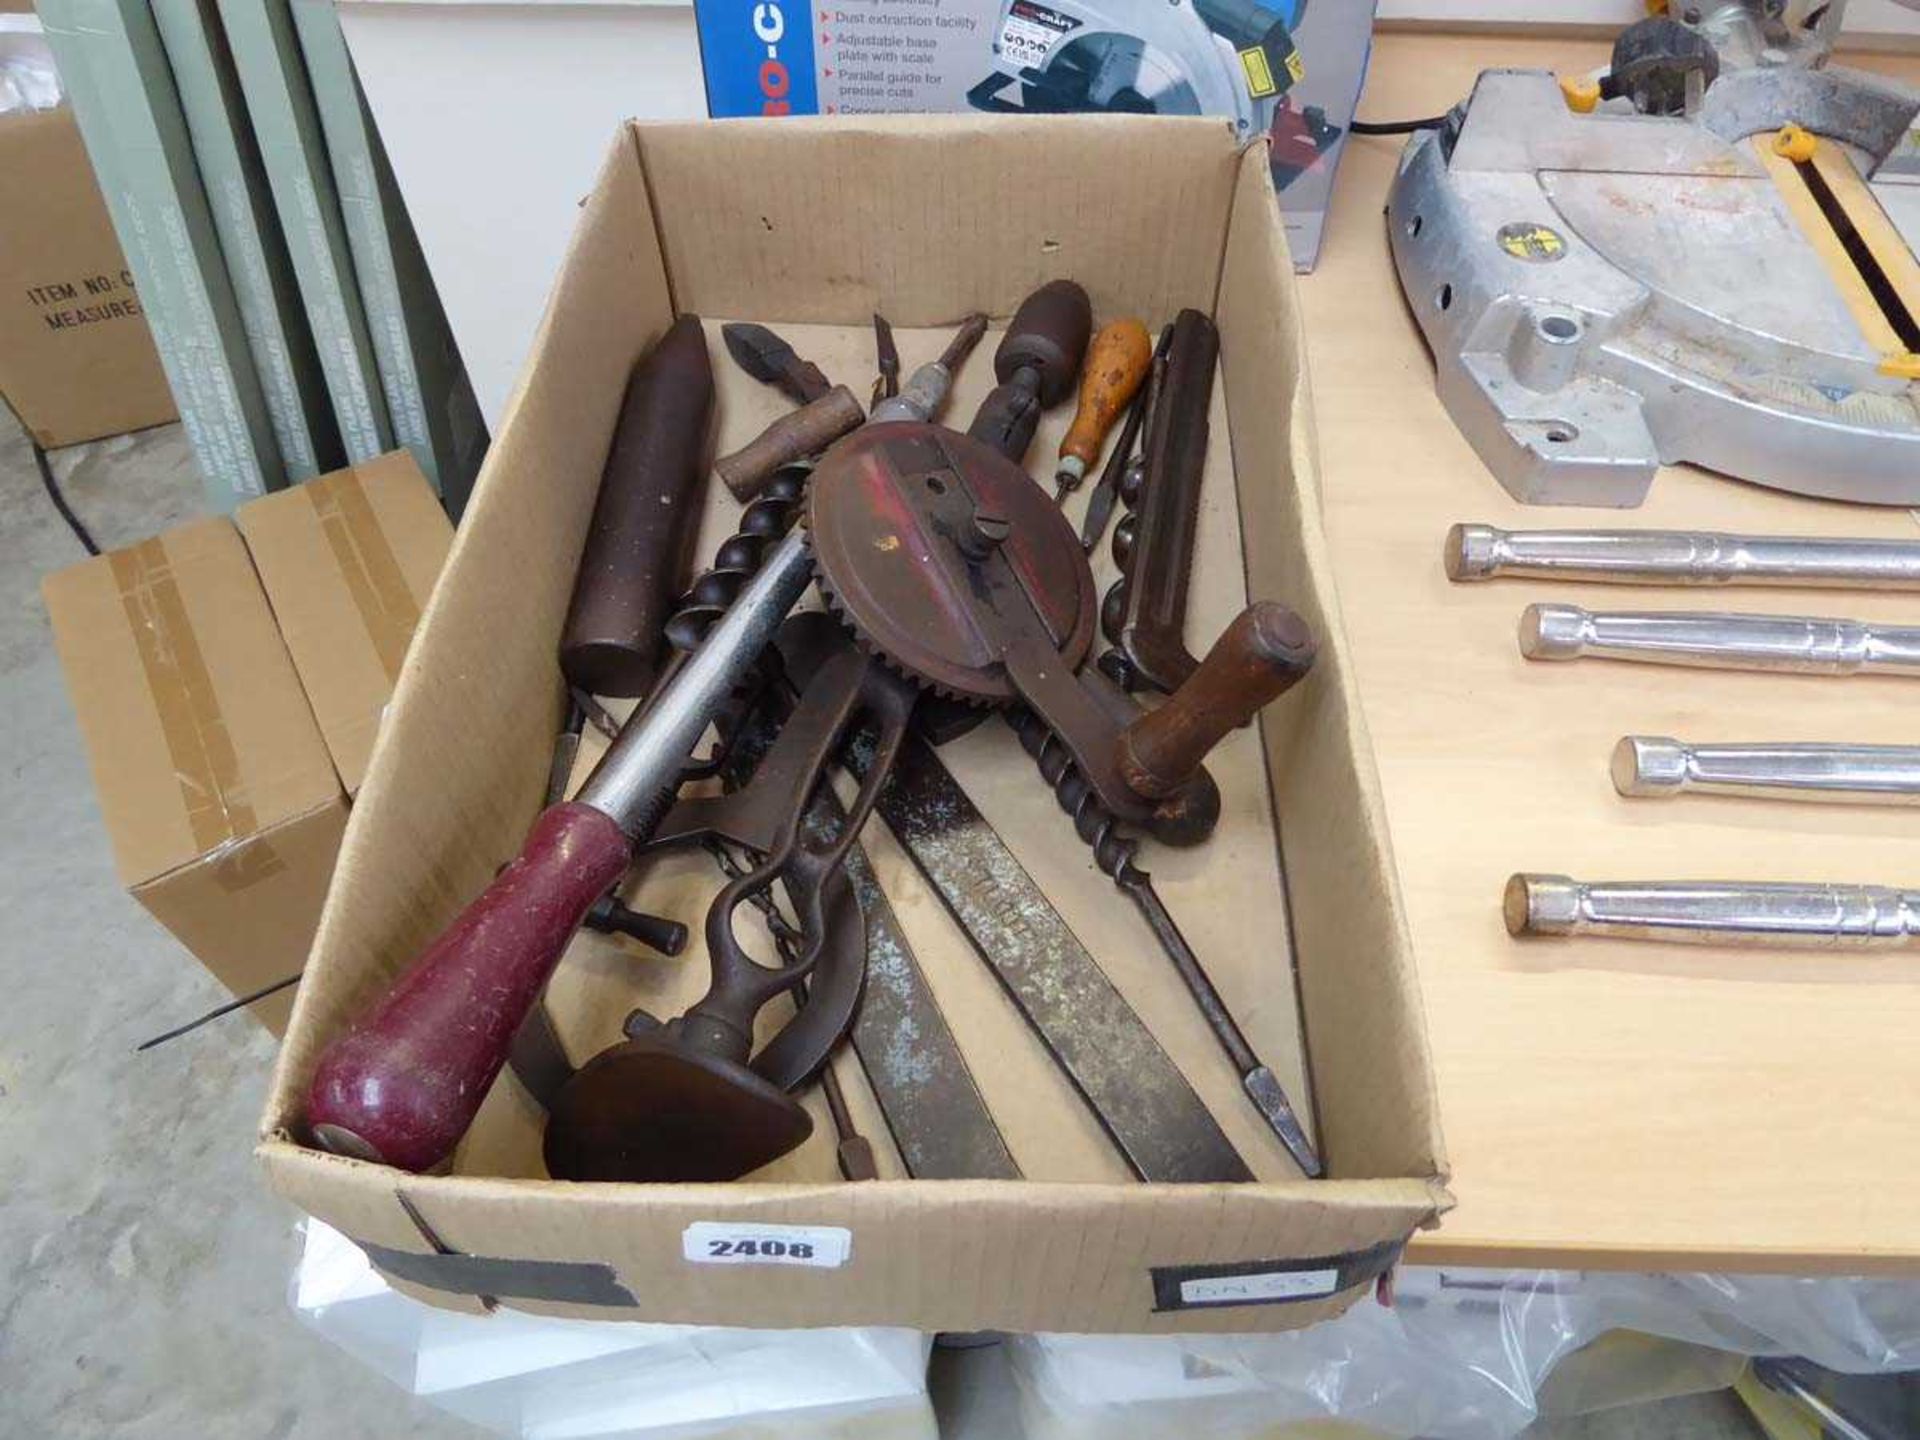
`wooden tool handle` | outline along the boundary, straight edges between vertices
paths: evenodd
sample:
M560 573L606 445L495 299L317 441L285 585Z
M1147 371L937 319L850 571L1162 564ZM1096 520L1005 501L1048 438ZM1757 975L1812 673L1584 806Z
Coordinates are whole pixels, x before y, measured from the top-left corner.
M865 421L866 415L851 389L840 384L803 407L775 420L758 436L736 452L716 460L714 470L735 498L745 504L758 496L772 475L785 465L821 451Z
M1275 602L1261 601L1246 608L1220 636L1196 670L1163 705L1130 724L1118 741L1118 760L1124 780L1139 793L1152 799L1171 795L1192 776L1218 741L1292 686L1308 672L1316 655L1316 644L1305 622L1295 612Z
M1061 460L1076 459L1081 475L1097 461L1107 433L1143 383L1152 363L1152 341L1144 325L1138 319L1129 318L1111 322L1100 330L1089 347L1076 415L1059 449Z
M307 1124L318 1144L336 1152L421 1173L452 1154L507 1057L510 1044L589 908L625 871L631 858L632 844L611 817L575 801L551 807L538 818L521 853L450 926L360 1023L322 1053L307 1099Z

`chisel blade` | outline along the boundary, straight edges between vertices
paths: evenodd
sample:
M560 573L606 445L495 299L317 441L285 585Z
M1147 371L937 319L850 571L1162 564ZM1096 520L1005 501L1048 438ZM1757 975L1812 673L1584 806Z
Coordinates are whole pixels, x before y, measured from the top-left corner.
M1149 1182L1243 1182L1253 1175L1179 1069L926 742L910 734L876 808L1137 1175ZM863 776L871 752L858 742L848 752L849 767Z
M912 949L862 850L857 846L849 851L845 867L865 917L868 951L867 985L852 1033L853 1043L886 1123L910 1175L920 1179L1019 1179L1021 1174L986 1106L972 1073L929 988Z

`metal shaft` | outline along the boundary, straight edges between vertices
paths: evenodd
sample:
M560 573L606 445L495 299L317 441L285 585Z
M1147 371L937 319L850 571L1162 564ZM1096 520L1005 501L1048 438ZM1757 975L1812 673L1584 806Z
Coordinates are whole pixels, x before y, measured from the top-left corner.
M1615 938L1774 948L1844 949L1904 947L1920 936L1920 893L1879 886L1806 883L1683 881L1585 883L1561 875L1515 874L1507 883L1503 906L1507 929L1514 935L1588 935Z
M1843 619L1745 614L1674 612L1592 612L1567 604L1529 605L1518 629L1521 652L1531 660L1569 660L1588 656L1690 667L1836 675L1867 672L1920 676L1920 627L1883 626Z
M1240 1077L1244 1092L1309 1180L1323 1177L1324 1166L1275 1073L1258 1057L1152 883L1149 874L1130 866L1115 882L1135 903Z
M1607 583L1666 585L1737 585L1920 590L1920 541L1757 536L1711 532L1650 530L1540 531L1513 532L1476 524L1454 525L1447 536L1444 565L1452 581L1476 581L1501 576L1545 577Z
M869 421L874 424L895 421L930 421L938 413L950 390L954 375L986 331L985 315L973 315L965 321L939 357L916 368L899 387L897 392L871 407Z
M611 818L629 835L644 835L670 802L680 771L720 704L768 642L809 581L812 572L805 537L797 533L786 536L687 660L664 685L643 713L627 725L582 787L577 799Z
M1666 797L1686 792L1796 800L1906 805L1920 804L1920 746L1805 743L1690 744L1670 737L1623 736L1613 755L1611 770L1618 793L1631 797Z

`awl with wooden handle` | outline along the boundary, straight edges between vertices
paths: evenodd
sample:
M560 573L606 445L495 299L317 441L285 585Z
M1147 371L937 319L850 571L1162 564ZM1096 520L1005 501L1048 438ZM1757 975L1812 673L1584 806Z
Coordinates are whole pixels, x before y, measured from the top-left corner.
M1056 476L1057 498L1063 500L1075 490L1098 459L1107 436L1116 420L1128 407L1146 379L1152 363L1154 342L1138 319L1128 318L1108 323L1095 336L1088 349L1077 412L1060 446Z

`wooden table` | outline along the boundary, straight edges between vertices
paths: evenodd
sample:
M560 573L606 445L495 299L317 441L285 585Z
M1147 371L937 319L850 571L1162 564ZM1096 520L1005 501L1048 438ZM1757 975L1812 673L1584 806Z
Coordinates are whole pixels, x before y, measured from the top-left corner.
M1764 878L1920 884L1920 811L1697 798L1627 803L1613 794L1606 763L1616 737L1634 731L1692 739L1913 741L1920 726L1920 686L1910 681L1718 674L1593 661L1549 666L1520 659L1514 626L1525 603L1556 597L1598 608L1747 609L1920 623L1920 596L1750 590L1704 593L1501 581L1453 587L1441 572L1442 536L1455 520L1521 527L1620 524L1920 538L1914 515L1798 499L1683 468L1663 471L1638 512L1527 508L1512 502L1450 423L1434 392L1431 364L1393 276L1381 215L1400 142L1356 137L1344 159L1320 269L1302 282L1331 539L1420 964L1458 1208L1412 1251L1419 1263L1859 1273L1920 1270L1920 954L1818 955L1591 941L1512 941L1501 924L1501 886L1513 870L1558 871L1585 879ZM1583 39L1398 34L1379 38L1361 114L1376 120L1437 114L1468 93L1477 70L1497 65L1584 70L1605 61L1605 45ZM1864 57L1855 62L1920 78L1920 61Z

